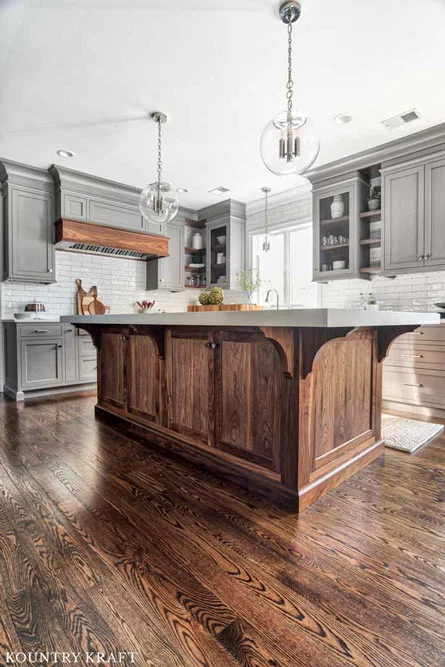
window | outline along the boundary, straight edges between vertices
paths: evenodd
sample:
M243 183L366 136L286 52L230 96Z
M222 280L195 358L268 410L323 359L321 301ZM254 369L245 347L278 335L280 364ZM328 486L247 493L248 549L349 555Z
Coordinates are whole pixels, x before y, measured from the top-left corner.
M311 308L317 307L319 303L319 287L316 283L312 283L313 253L312 224L305 224L298 227L270 233L269 237L270 247L269 252L265 253L263 249L264 233L254 233L251 237L252 267L258 268L262 280L262 284L256 295L257 303L264 305L268 289L275 289L279 292L280 302L283 306ZM272 303L275 303L275 293L272 297Z

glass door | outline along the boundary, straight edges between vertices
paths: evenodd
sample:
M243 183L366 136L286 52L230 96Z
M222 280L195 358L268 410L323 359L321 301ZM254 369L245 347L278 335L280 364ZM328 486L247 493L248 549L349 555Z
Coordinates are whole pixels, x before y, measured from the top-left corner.
M331 277L338 277L344 274L348 274L352 271L351 242L351 230L352 192L350 188L343 191L336 191L324 196L319 195L317 200L318 238L318 259L316 263L319 273L325 275L328 281Z

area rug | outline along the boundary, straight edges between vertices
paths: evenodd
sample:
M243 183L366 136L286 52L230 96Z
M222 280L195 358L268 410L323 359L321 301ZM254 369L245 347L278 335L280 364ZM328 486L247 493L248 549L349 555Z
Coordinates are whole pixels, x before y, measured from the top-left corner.
M443 425L408 419L390 415L382 414L382 436L386 446L412 453L432 440L444 429Z

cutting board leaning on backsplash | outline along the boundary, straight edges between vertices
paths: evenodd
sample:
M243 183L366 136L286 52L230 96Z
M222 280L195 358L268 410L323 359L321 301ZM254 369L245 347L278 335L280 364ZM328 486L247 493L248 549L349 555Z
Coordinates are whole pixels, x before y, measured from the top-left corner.
M98 298L97 286L91 286L90 290L87 293L83 288L81 279L76 279L77 291L77 310L79 315L103 315L110 308L104 305Z

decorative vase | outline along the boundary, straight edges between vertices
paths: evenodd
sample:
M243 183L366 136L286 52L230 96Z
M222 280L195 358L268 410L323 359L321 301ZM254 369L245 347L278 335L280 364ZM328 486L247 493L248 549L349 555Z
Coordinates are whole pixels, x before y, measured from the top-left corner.
M345 209L345 205L341 195L335 195L333 201L330 206L332 220L333 219L339 218L343 216Z
M380 209L381 204L381 200L377 198L373 198L368 200L368 210L371 211L377 210Z
M200 250L203 248L203 243L202 236L199 232L195 232L197 233L193 234L192 241L192 245L193 249Z

